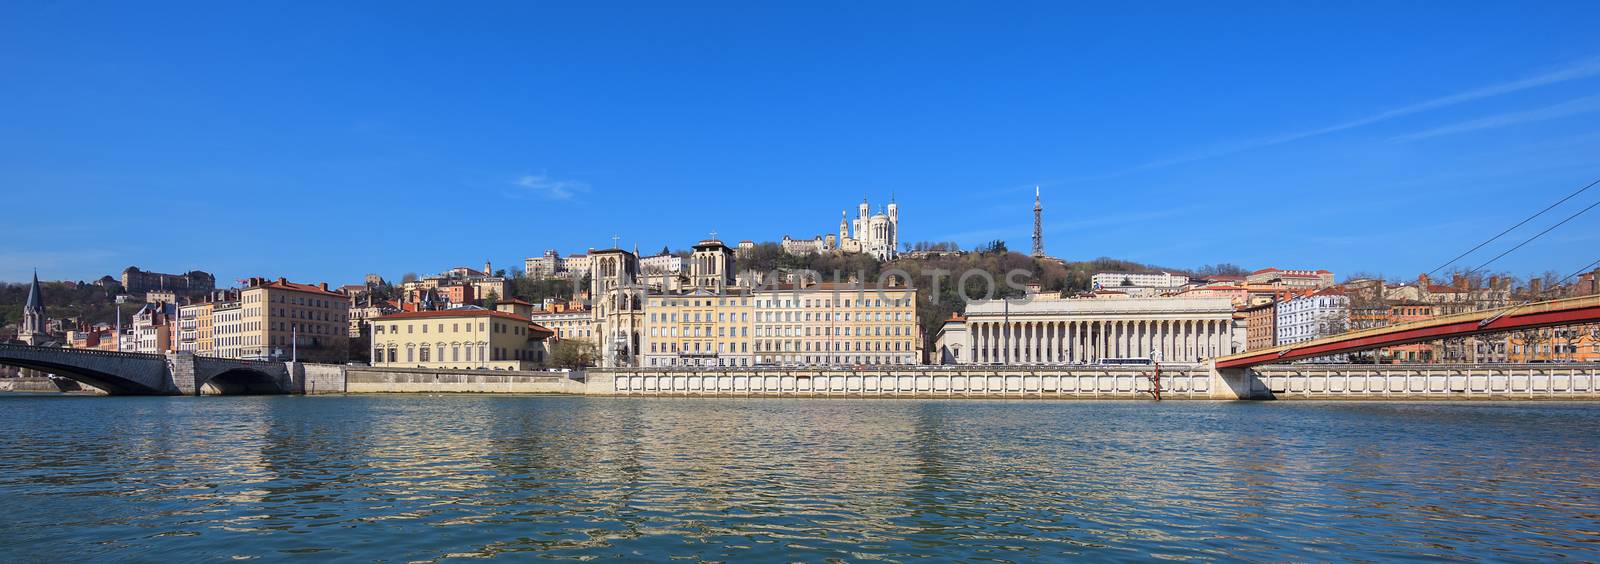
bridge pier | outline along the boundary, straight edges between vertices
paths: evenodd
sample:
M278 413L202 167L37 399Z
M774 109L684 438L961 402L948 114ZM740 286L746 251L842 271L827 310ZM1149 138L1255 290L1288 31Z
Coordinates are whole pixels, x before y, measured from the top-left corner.
M1210 391L1210 399L1229 400L1271 399L1270 393L1260 393L1266 387L1260 384L1255 374L1248 368L1218 368L1214 360L1208 365L1211 376Z
M189 352L179 352L167 354L167 363L170 376L168 382L172 392L178 395L184 395L195 396L200 395L200 383L197 382L195 356Z

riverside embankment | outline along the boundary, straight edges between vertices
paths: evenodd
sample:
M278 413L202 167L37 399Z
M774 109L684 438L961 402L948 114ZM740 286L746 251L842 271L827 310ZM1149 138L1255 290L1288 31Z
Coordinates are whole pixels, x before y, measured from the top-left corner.
M642 369L593 369L583 372L406 369L306 365L304 393L501 393L663 397L826 397L1041 399L1150 399L1156 371L1145 367L916 367L855 370L801 369L646 370ZM1161 369L1159 377L1162 399L1197 399L1506 400L1521 399L1600 400L1600 364L1490 365L1273 365L1238 371L1217 371L1201 366Z

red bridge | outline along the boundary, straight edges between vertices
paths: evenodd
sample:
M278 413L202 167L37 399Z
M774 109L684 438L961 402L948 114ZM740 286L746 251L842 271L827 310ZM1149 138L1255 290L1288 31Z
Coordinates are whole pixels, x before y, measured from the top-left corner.
M1241 368L1269 364L1287 363L1296 360L1342 354L1443 339L1557 326L1576 325L1600 322L1600 296L1585 296L1444 316L1415 322L1358 331L1286 345L1249 351L1216 358L1216 368Z

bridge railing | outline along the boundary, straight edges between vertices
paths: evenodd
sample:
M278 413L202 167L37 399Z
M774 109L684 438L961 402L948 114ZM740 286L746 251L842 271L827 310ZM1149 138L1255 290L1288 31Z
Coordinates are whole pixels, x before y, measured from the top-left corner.
M139 353L115 351L108 351L96 349L83 349L63 347L52 347L6 344L0 344L0 351L58 352L64 352L79 355L86 355L106 357L115 357L156 360L165 358L164 354L148 353Z

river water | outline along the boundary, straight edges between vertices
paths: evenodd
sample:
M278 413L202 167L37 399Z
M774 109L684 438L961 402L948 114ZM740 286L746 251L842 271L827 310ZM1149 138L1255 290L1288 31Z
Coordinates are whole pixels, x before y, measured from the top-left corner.
M118 397L0 395L0 555L5 561L90 560L196 561L307 556L322 560L409 562L486 556L624 560L821 561L938 559L968 561L1112 560L1387 561L1404 558L1483 560L1600 560L1600 405L1544 403L1305 403L658 399L506 396Z

